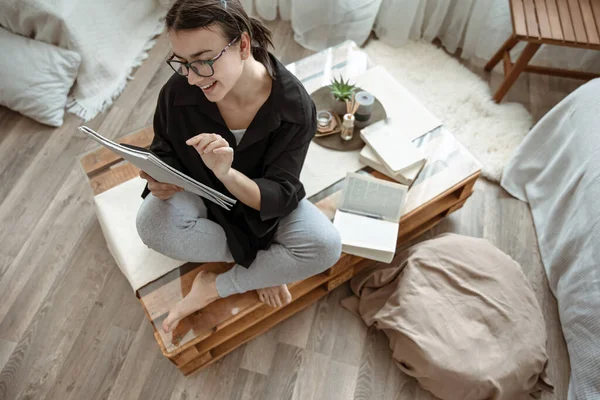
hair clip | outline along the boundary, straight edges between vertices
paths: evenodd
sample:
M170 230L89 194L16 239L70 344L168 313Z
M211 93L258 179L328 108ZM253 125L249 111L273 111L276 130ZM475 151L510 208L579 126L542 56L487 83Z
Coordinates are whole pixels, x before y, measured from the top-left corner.
M222 5L224 9L227 9L227 0L220 0Z

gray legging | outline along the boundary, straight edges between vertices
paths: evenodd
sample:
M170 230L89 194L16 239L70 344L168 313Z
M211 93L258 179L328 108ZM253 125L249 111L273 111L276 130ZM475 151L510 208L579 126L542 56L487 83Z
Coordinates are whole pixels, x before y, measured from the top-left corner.
M336 263L341 254L341 240L338 232L326 216L307 200L303 198L295 210L281 220L274 237L274 242L269 249L259 251L255 260L248 269L237 264L225 273L218 275L216 283L219 296L224 297L248 291L290 283L304 279L322 272ZM171 258L193 262L234 262L233 258L227 245L225 233L221 226L207 218L207 210L201 197L188 192L179 192L165 202L150 194L146 197L137 215L137 230L143 242L149 247Z

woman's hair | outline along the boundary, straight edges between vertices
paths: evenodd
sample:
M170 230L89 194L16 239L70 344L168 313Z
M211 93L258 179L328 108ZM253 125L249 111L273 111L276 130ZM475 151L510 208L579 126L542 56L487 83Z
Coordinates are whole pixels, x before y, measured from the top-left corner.
M247 32L251 40L251 51L254 58L265 66L270 76L275 79L273 63L268 53L268 48L273 46L271 33L267 27L258 19L248 16L239 0L176 0L166 15L165 22L168 30L189 30L207 27L215 23L220 25L229 42L241 36L242 32Z

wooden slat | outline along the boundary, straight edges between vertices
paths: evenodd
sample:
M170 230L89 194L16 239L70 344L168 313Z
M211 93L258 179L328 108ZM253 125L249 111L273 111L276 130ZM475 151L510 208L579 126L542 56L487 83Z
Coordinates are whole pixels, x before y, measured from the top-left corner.
M559 14L560 22L561 23L564 40L572 42L576 42L575 36L568 5L566 0L556 0Z
M508 75L512 66L512 63L510 58L510 54L507 50L504 54L503 58L503 62L504 74L506 76Z
M168 349L164 354L169 357L187 349L191 346L195 346L200 353L204 353L237 334L268 317L279 310L268 306L259 301L254 291L237 296L246 296L252 300L243 308L234 302L236 295L218 301L222 303L220 312L214 316L222 321L211 329L214 324L210 324L205 328L205 324L201 319L201 315L197 318L194 316L212 311L207 309L210 305L205 308L198 314L193 314L180 322L175 331L182 329L193 332L194 338L178 348L179 343L174 343L164 346ZM322 273L288 285L294 303L311 291L335 278ZM347 266L350 270L360 262L374 262L358 257L354 257L344 253L341 259L352 259L354 263ZM240 309L239 313L232 315L231 309ZM161 336L164 342L165 337ZM160 334L164 335L161 330ZM183 324L183 328L179 326Z
M515 35L526 37L528 36L527 26L525 20L525 15L523 5L523 0L511 0L511 14L513 21L513 27Z
M335 265L328 269L325 273L328 276L332 276L337 275L343 271L348 269L350 266L355 264L363 258L352 255L346 255L346 257L342 257Z
M582 71L560 69L554 68L545 67L537 66L527 66L524 70L528 72L536 73L541 74L553 76L564 77L577 79L588 80L594 79L600 77L600 74Z
M600 35L600 0L590 0L593 13L596 26L599 37Z
M523 0L523 3L525 15L528 34L529 37L541 38L537 20L536 15L536 10L534 0Z
M101 148L90 153L84 156L79 160L86 174L91 175L120 161L122 158L113 152L102 146ZM121 143L148 148L153 138L153 130L152 125L134 133L125 136L117 142Z
M107 170L103 171L89 179L89 183L92 188L94 195L97 195L139 175L139 169L133 165L125 161L123 164L116 165Z
M548 12L548 18L552 35L551 36L553 39L561 41L564 40L558 9L556 2L556 0L545 0L547 12Z
M201 355L195 347L191 347L170 359L172 361L179 367L180 367L201 356ZM211 358L208 356L207 361ZM211 353L206 353L209 354Z
M509 74L507 74L499 87L493 97L496 102L499 103L517 79L541 45L538 43L534 43L529 40L526 46L521 53L519 57L511 68Z
M576 41L580 43L588 43L587 36L581 11L579 4L579 0L568 0L568 3L571 15L571 21L572 21L575 33Z
M327 282L326 287L328 291L332 291L333 290L354 276L355 270L354 272L354 268L349 269L338 276L333 278L329 281Z
M327 294L327 290L323 288L319 288L297 301L290 304L260 323L253 326L248 329L244 330L238 335L211 351L214 357L207 362L203 359L197 359L185 365L181 368L181 372L186 376L199 369L210 365L223 357L241 345L271 329L273 326L297 313Z
M196 344L196 349L201 353L206 352L218 346L232 338L240 334L251 326L261 322L282 309L271 308L266 305L263 310L257 310L245 316L237 322L226 327L216 334ZM329 279L320 274L304 280L301 285L297 285L289 290L294 300L290 305L303 300L306 295L322 286Z
M195 264L195 268L181 275L180 271L171 271L170 273L160 278L157 282L165 282L156 289L146 293L143 287L138 291L140 294L140 299L148 313L152 322L156 320L167 313L181 298L183 293L187 294L190 290L194 279L200 271L205 270L217 273L221 273L226 271L234 264L222 263L206 263L202 264ZM173 275L177 279L169 279L172 277L167 275Z
M594 18L594 14L589 0L580 0L580 4L587 36L589 43L593 45L600 45L600 33L598 27ZM600 1L596 1L597 4L600 4Z
M518 39L513 35L511 35L502 46L486 64L484 68L488 72L492 70L503 57L506 52L510 52L511 49L518 43Z
M552 34L545 0L535 0L535 5L539 27L541 38L553 38Z

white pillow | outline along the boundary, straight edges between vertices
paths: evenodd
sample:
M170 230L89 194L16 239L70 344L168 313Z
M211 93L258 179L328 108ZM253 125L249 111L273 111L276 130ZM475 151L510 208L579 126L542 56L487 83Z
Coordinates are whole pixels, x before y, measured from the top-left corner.
M0 59L0 104L29 117L41 123L53 126L62 126L68 93L74 82L82 58L78 53L14 34L0 27L0 48L2 52Z

